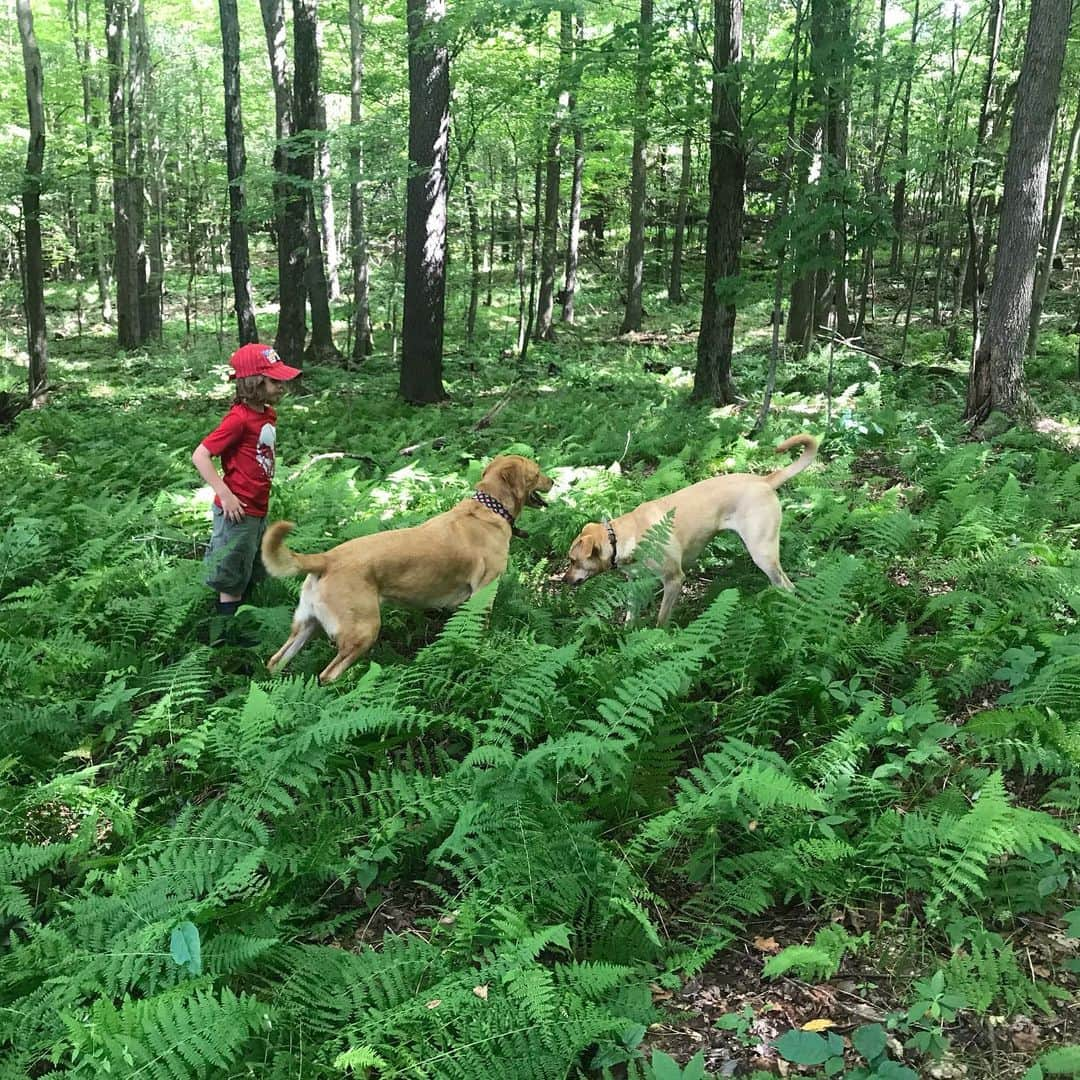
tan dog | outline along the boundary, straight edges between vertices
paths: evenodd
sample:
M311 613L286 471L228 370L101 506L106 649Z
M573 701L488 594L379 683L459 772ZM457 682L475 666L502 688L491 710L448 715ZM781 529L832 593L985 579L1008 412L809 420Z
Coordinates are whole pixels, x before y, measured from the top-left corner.
M663 594L657 624L666 625L680 591L686 570L715 535L724 529L737 531L755 564L767 574L773 585L787 589L794 587L779 563L780 504L774 490L811 464L817 453L817 440L809 434L799 434L778 445L776 452L783 452L800 445L805 450L794 463L767 475L731 474L710 478L653 501L643 503L629 513L606 522L586 524L569 550L570 564L563 581L574 586L601 572L632 561L635 549L645 533L663 519L669 511L674 511L671 533L659 569L663 582Z
M420 608L455 608L505 571L514 521L525 505L544 506L537 492L548 492L553 483L534 462L519 455L497 456L484 471L475 494L419 526L373 534L348 541L321 554L305 555L294 553L283 544L294 524L282 520L269 526L262 541L262 559L270 575L282 577L308 573L294 617L291 636L266 664L271 671L286 664L306 643L319 625L337 642L337 655L318 677L323 684L334 681L375 643L381 626L380 605L385 601Z

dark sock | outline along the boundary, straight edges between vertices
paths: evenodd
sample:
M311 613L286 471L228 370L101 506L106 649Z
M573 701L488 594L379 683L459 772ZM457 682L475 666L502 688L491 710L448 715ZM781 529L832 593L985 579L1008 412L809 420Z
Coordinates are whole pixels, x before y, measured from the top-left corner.
M216 611L218 615L229 616L235 615L242 601L224 601L218 600L216 603Z

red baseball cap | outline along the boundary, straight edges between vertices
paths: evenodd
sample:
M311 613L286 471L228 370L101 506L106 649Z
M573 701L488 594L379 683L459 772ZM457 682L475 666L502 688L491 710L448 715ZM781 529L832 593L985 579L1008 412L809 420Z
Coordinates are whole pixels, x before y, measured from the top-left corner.
M282 362L279 356L271 346L257 343L251 343L242 346L231 355L230 361L233 371L229 378L262 375L276 381L288 381L300 375L301 371Z

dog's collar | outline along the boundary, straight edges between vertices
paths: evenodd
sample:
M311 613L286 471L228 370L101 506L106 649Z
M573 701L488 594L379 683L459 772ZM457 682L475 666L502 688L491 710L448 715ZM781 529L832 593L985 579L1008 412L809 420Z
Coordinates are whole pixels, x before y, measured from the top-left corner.
M501 502L485 492L477 490L472 497L481 504L501 517L510 525L513 536L524 538L528 537L528 533L516 527L514 518Z
M616 535L610 520L605 519L604 522L612 549L611 568L616 568L618 560L617 555L617 540Z

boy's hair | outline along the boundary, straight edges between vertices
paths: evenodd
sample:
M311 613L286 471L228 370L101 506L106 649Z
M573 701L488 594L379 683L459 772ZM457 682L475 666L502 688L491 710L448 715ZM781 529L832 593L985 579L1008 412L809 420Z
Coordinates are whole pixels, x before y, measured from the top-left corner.
M251 405L264 405L268 403L268 380L263 374L239 377L235 381L235 402Z

